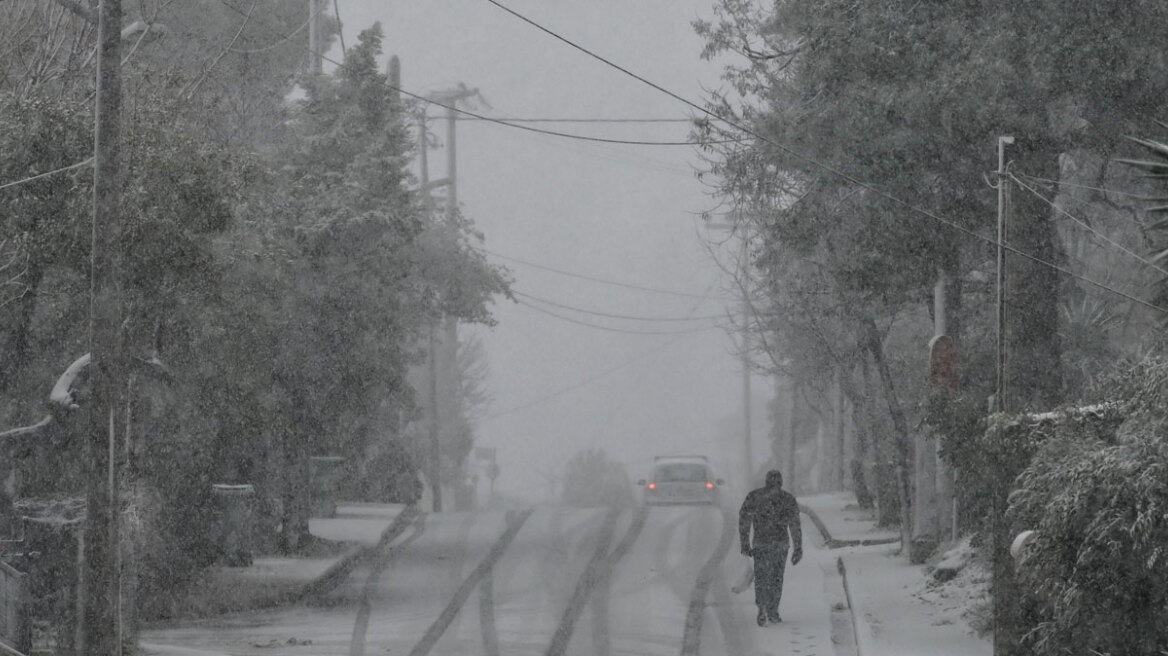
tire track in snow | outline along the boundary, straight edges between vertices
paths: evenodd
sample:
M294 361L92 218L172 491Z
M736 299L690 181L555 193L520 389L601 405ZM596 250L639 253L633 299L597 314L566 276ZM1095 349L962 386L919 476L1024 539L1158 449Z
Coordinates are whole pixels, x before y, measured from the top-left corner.
M612 575L617 565L629 551L644 529L648 512L643 506L636 509L631 524L622 540L608 557L606 564L606 569L596 587L596 592L592 594L590 607L592 622L593 651L596 656L611 656L611 646L609 624L609 601Z
M610 577L617 564L628 552L643 530L647 516L647 510L643 507L637 509L629 526L621 540L610 553L609 549L620 513L618 509L609 510L606 515L595 552L578 582L560 623L546 652L546 656L562 656L566 651L576 624L590 598L595 598L594 592L600 587L606 599L600 603L600 612L593 611L593 638L602 633L601 643L594 644L594 649L609 649L607 601Z
M603 564L608 555L608 551L615 529L616 522L620 513L619 509L610 509L605 515L600 530L595 550L584 571L579 578L551 642L546 652L547 656L562 656L565 652L576 623L583 610L592 590L598 582Z
M710 586L715 575L731 544L736 532L736 524L729 510L722 509L723 523L723 531L718 545L698 574L690 600L684 628L681 652L682 656L697 656L700 652L700 632Z
M391 541L405 530L405 524L402 525L400 530L387 530L382 541L378 546L380 556L374 564L372 571L366 581L354 626L349 652L350 656L363 656L365 651L367 630L371 609L370 599L376 590L381 574L391 563L394 555L421 536L425 529L426 514L419 514L412 523L413 533L399 544L390 546ZM385 536L393 536L386 540Z
M718 618L718 622L727 652L732 656L745 656L746 650L742 640L743 629L733 611L729 585L725 577L725 573L719 569L713 582L714 607Z
M529 509L518 513L508 512L506 521L507 527L483 559L464 581L437 619L433 622L421 639L409 653L409 656L426 656L455 618L475 587L486 577L511 543L533 511Z

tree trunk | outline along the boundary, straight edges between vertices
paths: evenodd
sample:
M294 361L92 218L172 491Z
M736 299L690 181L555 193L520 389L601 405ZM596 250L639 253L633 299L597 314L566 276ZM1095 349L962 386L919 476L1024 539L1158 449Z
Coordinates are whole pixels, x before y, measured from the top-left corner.
M310 454L308 443L308 437L299 430L294 430L287 433L283 444L284 470L282 474L284 484L283 489L281 544L282 550L286 553L294 553L302 550L310 538L309 521L311 506L311 487Z
M868 421L868 406L869 400L866 389L862 391L852 390L848 395L851 401L851 407L853 419L855 450L850 464L853 488L855 492L858 506L863 509L870 510L875 508L875 498L865 475L864 464L869 459L871 436ZM847 385L844 390L848 390L853 386Z
M906 553L910 546L912 521L910 480L908 466L910 455L910 434L905 416L898 399L890 370L885 359L881 336L873 318L869 315L862 318L866 345L873 358L883 385L885 395L894 427L894 441L895 467L900 505L900 531L902 552Z
M1008 251L1005 256L1007 270L1004 289L1006 354L1003 407L1010 412L1046 411L1062 401L1061 351L1058 316L1060 292L1060 274L1049 266ZM1060 264L1063 258L1056 241L1053 210L1044 200L1013 184L1010 217L1005 243L1048 264ZM1018 138L1011 152L1015 169L1030 175L1053 180L1059 179L1059 153L1052 143Z

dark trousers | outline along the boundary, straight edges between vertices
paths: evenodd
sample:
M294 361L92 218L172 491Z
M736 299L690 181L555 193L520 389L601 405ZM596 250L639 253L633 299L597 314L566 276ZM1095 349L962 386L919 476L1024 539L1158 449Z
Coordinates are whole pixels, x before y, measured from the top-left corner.
M756 546L753 553L754 567L754 581L756 604L761 608L765 608L770 614L777 614L781 599L786 564L789 548L788 544L777 546Z

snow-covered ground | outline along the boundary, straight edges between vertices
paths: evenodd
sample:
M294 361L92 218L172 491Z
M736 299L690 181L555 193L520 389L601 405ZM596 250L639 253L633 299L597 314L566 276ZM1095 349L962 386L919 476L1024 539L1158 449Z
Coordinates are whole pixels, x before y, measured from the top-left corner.
M498 654L641 655L700 653L709 656L850 656L857 653L850 618L857 618L858 647L862 656L933 654L989 656L990 642L973 636L963 615L985 588L971 569L945 585L930 586L924 568L910 565L893 553L898 545L825 549L813 522L804 518L805 559L788 570L780 625L761 628L754 624L753 591L730 591L748 561L737 554L737 535L727 541L726 520L735 528L735 508L663 507L609 513L603 510L542 507L531 514L509 543L500 540L517 518L500 512L433 514L398 538L390 552L369 567L359 568L320 604L246 613L148 630L142 639L148 654L410 654L457 655L490 653L487 644L498 644ZM367 510L312 525L330 539L371 545L396 512ZM852 509L845 494L805 499L826 525L868 536L881 534ZM698 625L687 627L687 614L703 576L709 585ZM842 557L853 607L849 610L839 565ZM715 567L706 564L728 544L725 558ZM493 552L497 557L488 577L479 576ZM307 584L318 569L299 571ZM294 563L285 565L287 574L297 574ZM257 573L240 569L241 578ZM270 566L261 559L253 569Z
M969 563L954 579L944 583L935 582L928 574L930 567L910 564L899 552L899 544L845 547L832 551L834 556L842 559L852 603L860 654L864 656L991 656L993 642L987 637L978 637L970 623L977 624L978 614L988 612L989 574L976 562ZM855 507L853 498L847 492L800 497L800 502L814 511L836 540L877 540L895 537L896 531L877 528L871 513ZM968 550L968 542L961 547Z

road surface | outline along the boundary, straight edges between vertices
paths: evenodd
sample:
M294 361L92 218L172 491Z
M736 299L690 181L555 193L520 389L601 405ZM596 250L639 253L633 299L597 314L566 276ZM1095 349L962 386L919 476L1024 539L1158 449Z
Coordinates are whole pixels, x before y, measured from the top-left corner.
M752 590L735 595L730 589L747 561L737 553L736 516L726 508L678 506L615 510L545 507L523 512L448 513L421 516L366 567L356 570L343 585L313 604L205 620L146 631L141 639L147 654L198 656L223 655L290 655L541 656L699 655L710 656L849 656L854 655L842 585L833 557L821 548L813 524L804 521L805 559L789 568L782 606L783 624L761 628L756 626Z

